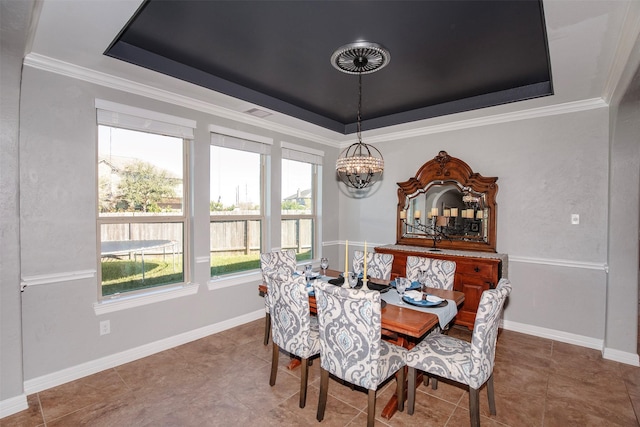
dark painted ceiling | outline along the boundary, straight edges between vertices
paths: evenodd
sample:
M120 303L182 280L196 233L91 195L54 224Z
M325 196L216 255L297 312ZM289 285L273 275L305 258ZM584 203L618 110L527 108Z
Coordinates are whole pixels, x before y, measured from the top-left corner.
M358 97L358 77L337 71L330 62L331 55L339 46L362 40L379 43L389 50L391 57L389 65L377 72L362 76L362 130L372 129L553 94L550 65L542 4L539 0L488 1L189 1L147 0L138 10L104 54L147 68L346 134L355 132Z

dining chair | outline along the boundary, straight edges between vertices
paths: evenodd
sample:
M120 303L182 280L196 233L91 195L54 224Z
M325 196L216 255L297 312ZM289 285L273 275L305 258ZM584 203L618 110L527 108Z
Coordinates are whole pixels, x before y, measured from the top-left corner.
M391 275L392 266L394 258L393 254L367 252L367 275L373 278L385 280L389 280ZM364 251L354 251L353 266L353 271L359 274L363 272L364 258Z
M319 402L317 412L317 421L323 421L327 401L329 374L333 375L339 379L368 390L368 409L367 426L373 426L375 421L375 404L377 387L397 372L398 411L404 410L404 360L407 349L381 340L381 300L379 292L344 288L319 281L314 286L316 296L320 341L320 355L321 373Z
M294 278L285 273L277 273L268 275L271 285L269 291L271 295L272 359L270 379L269 386L275 386L278 368L279 351L283 350L301 359L300 397L299 404L300 408L304 408L306 400L309 360L320 353L320 345L317 318L310 314L309 296L304 275Z
M427 280L426 285L429 287L447 290L453 290L456 267L456 262L433 258L411 256L407 256L406 263L406 277L412 281L417 281L419 277L420 271L427 271Z
M476 427L480 425L479 397L479 390L483 384L487 383L487 388L490 414L495 416L496 412L494 393L493 371L500 314L506 299L510 293L512 288L510 282L502 278L495 289L485 290L481 297L470 343L444 334L434 334L426 337L406 354L406 363L408 367L408 414L413 415L415 406L416 384L416 371L419 370L466 385L469 391L469 409L471 426Z
M265 283L267 287L267 292L264 296L265 310L265 321L264 346L268 345L271 328L269 286L269 281L267 275L274 273L272 272L288 273L292 276L296 268L296 255L295 250L291 249L290 250L276 251L264 253L261 253L260 258L262 277L263 283Z

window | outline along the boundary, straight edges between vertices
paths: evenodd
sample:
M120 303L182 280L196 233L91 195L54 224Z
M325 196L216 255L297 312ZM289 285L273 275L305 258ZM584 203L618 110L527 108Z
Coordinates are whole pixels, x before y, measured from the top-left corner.
M142 113L142 117L98 108L98 153L97 160L98 182L98 230L100 246L100 295L104 297L167 285L173 285L187 281L185 257L187 221L187 183L184 179L187 154L187 139L180 135L191 136L192 128L149 119L146 111L128 108L135 113Z
M270 151L269 139L264 138L265 143L212 132L210 152L210 232L211 276L215 277L260 268L259 256L262 251L264 230L265 178L266 158Z
M298 261L315 259L316 249L317 217L318 205L318 171L322 160L321 155L315 154L321 152L283 142L281 192L281 249L295 249Z

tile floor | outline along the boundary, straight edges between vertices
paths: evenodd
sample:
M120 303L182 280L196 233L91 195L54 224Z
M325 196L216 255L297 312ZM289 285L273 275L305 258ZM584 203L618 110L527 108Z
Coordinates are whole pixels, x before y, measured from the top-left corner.
M366 394L331 380L325 418L321 425L316 420L320 364L316 361L311 367L307 405L303 410L298 407L299 369L287 370L288 356L280 357L280 369L275 387L268 386L271 348L262 344L263 320L259 320L69 383L28 396L29 409L0 420L2 426L304 426L366 426ZM481 422L483 426L639 426L636 413L640 413L640 368L604 360L598 351L508 331L500 331L494 372L497 415L489 417L486 390L481 390ZM393 380L378 390L376 426L468 426L468 395L464 389L441 381L436 391L421 384L418 389L414 416L399 412L390 420L380 418L381 409L395 390ZM470 332L454 327L451 334L469 340Z

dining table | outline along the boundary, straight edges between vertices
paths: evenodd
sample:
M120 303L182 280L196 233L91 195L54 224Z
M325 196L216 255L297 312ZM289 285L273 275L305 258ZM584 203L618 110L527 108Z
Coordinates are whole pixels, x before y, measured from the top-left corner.
M382 338L400 346L410 349L438 325L442 326L442 320L436 313L436 309L430 311L428 308L416 307L407 303L398 306L399 299L397 294L386 297L382 293L383 306L381 310L381 318ZM464 293L453 290L445 290L433 288L426 288L426 292L446 300L448 304L455 304L456 308L464 303ZM395 393L382 411L382 418L391 419L397 408L397 397ZM342 273L339 271L327 269L323 275L318 274L313 280L322 280L326 281L340 277ZM311 292L309 296L310 312L315 314L317 309L315 296ZM368 282L377 285L389 285L392 280L370 278ZM265 282L258 285L259 294L263 296L268 292ZM296 359L292 359L289 369L296 367L300 362ZM385 292L396 292L394 288L389 289Z

